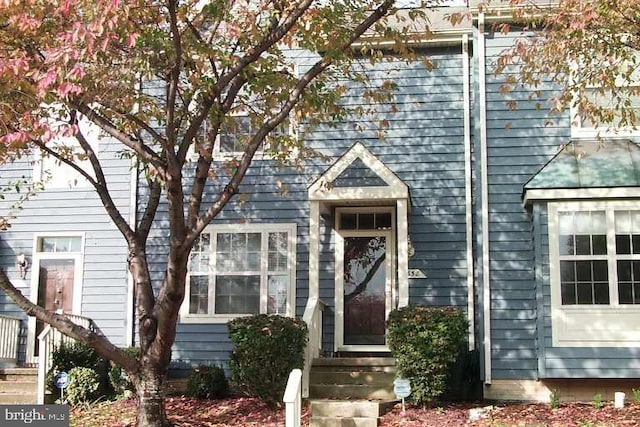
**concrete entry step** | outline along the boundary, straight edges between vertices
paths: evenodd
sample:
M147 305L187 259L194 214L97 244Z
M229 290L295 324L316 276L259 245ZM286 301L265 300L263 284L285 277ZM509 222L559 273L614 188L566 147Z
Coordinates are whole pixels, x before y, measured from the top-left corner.
M2 368L0 371L0 404L35 404L37 399L36 393L37 389L37 368Z
M0 368L0 381L25 380L30 380L37 381L38 369L36 368L25 368L15 367L13 368Z
M365 400L339 400L319 399L310 401L311 411L310 427L378 427L379 417L383 415L391 409L396 401L392 400L379 401Z
M368 418L350 418L328 417L312 417L309 423L309 427L378 427L378 419Z
M378 401L366 400L342 400L320 399L310 400L311 412L313 416L324 417L352 417L377 418L383 415L393 408L397 400L382 400Z
M395 399L395 394L393 391L393 386L387 387L356 384L310 384L310 398L344 399L346 400L353 399L388 400Z
M390 357L341 357L339 358L319 358L313 359L312 366L315 367L330 366L335 367L344 366L373 367L391 367L395 366L395 360Z

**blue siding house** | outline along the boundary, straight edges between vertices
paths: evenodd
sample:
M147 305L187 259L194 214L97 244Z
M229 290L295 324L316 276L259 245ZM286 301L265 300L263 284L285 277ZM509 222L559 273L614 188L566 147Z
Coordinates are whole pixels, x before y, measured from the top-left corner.
M232 348L225 322L239 315L266 313L302 317L310 323L313 350L309 358L386 354L385 319L391 309L409 304L460 307L470 322L468 345L480 368L477 375L487 399L546 400L554 388L566 399L589 399L596 393L607 395L640 386L640 155L640 135L631 131L612 134L577 125L571 111L551 117L535 105L553 95L555 88L550 83L540 89L541 99L531 99L531 91L521 88L504 95L500 89L509 75L494 73L495 60L521 36L520 32L496 33L487 22L499 18L478 11L477 1L453 2L449 10L432 10L433 37L422 41L416 50L435 65L431 71L420 61L391 60L368 66L374 83L390 79L399 87L392 104L366 106L375 112L370 116L319 126L306 133L306 144L331 160L312 160L303 171L280 167L265 155L256 158L235 200L204 231L192 250L186 297L181 312L172 358L176 376L197 364L227 363ZM98 198L78 187L48 189L29 202L8 231L0 233L0 265L34 300L47 291L44 276L52 269L74 271L69 311L91 318L118 345L135 343L131 289L126 270L126 244L101 210ZM115 156L108 141L100 144L100 155L111 156L109 172L121 207L135 219L137 203L149 196L143 180L137 179L128 161ZM161 206L147 246L152 274L158 279L165 273L166 211ZM0 179L39 173L37 158L3 167ZM20 348L19 363L32 362L36 324L28 324ZM234 135L222 135L217 144L218 160L228 159L235 151ZM444 12L471 10L474 19L453 27L443 19ZM356 105L363 102L357 86L350 86L342 102ZM304 51L290 53L300 70L314 62ZM11 302L0 298L2 313L21 317ZM25 271L16 263L21 253L29 260ZM206 196L212 199L220 188L213 181ZM385 123L382 139L376 123ZM298 134L307 129L299 122Z

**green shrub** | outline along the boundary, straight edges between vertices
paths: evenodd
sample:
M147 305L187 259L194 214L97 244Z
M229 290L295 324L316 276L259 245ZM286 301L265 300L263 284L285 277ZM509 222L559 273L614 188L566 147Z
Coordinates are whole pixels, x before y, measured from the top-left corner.
M108 364L95 350L88 346L79 342L73 341L74 342L63 343L55 349L51 356L52 364L50 369L47 374L46 383L48 389L54 392L58 390L55 384L55 377L57 373L63 371L69 373L71 369L78 367L91 368L97 373L100 379L100 388L105 394L108 389L108 383L107 372Z
M221 367L215 366L199 366L191 371L187 379L186 394L193 397L211 399L224 397L228 392L228 382L224 371Z
M100 381L100 376L94 369L83 367L74 367L69 372L69 384L65 391L66 400L70 404L75 406L81 403L91 402L100 397L99 391L101 386Z
M123 395L129 392L134 392L134 387L125 370L119 365L111 361L110 364L111 366L108 374L109 382L116 395ZM140 349L136 347L128 347L123 350L133 357L139 358L140 354Z
M241 317L228 322L229 335L234 345L229 363L232 374L232 380L239 389L249 395L263 398L270 405L277 405L282 398L290 371L296 368L302 368L304 361L304 351L308 336L306 324L300 320L280 316L256 315L248 317Z
M396 360L396 368L399 376L410 379L412 392L410 398L414 403L423 405L439 397L446 390L446 380L450 366L456 359L465 344L468 328L468 323L463 312L453 307L438 307L408 306L392 311L389 316L388 323L387 342Z

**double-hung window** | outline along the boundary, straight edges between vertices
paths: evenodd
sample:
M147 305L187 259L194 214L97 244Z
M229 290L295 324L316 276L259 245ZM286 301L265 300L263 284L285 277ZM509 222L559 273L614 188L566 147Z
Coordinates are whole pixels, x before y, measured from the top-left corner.
M235 224L212 226L204 231L194 245L190 257L187 297L182 312L184 321L224 321L238 316L264 313L294 316L296 224Z
M584 202L549 203L549 245L553 343L557 346L619 346L640 345L640 331L637 327L640 321L640 201L584 201Z

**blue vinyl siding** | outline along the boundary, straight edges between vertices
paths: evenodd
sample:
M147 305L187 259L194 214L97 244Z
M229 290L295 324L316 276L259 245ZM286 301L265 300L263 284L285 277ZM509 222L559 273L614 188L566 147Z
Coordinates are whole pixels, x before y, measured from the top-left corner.
M28 297L33 275L33 250L35 234L58 233L84 233L85 238L82 286L82 315L92 318L105 335L116 345L125 346L126 328L127 268L126 259L128 253L125 240L109 219L96 193L87 187L76 187L69 189L48 189L37 194L32 200L26 201L15 219L11 221L11 228L0 235L0 268L4 268L12 282ZM125 218L129 217L131 180L131 161L119 157L120 144L103 139L99 146L99 154L114 202ZM26 157L11 164L4 164L0 170L0 185L5 186L20 176L32 180L33 170L32 158ZM0 313L27 319L10 299L0 291ZM29 264L25 280L20 279L14 257L20 253L26 254ZM0 201L0 208L5 214L17 196L13 193L9 193L6 200ZM25 332L21 339L19 360L24 362L26 349L26 321L24 321Z
M530 91L518 87L508 94L500 94L500 88L506 81L506 75L493 75L493 64L502 51L512 45L515 35L495 34L486 38L487 67L486 72L487 119L489 207L489 255L491 299L492 378L497 379L534 379L538 377L538 306L535 270L535 253L531 215L522 205L522 187L552 156L560 145L570 140L570 125L568 117L550 118L543 101L553 93L550 87L544 88L541 100L529 100ZM516 101L516 109L512 110L508 105L508 101ZM539 110L535 104L539 102L543 104Z
M389 106L368 105L379 112L373 120L360 118L319 127L307 135L305 143L336 161L358 140L410 187L411 199L409 230L416 253L410 260L409 268L418 268L426 273L427 279L410 279L410 302L434 305L453 305L467 309L466 270L463 123L462 101L463 93L460 48L435 50L430 57L438 65L434 71L428 72L421 63L407 64L401 61L377 64L373 77L380 79L392 78L400 87L395 100L397 111L392 112ZM294 222L298 223L297 269L297 315L302 316L308 295L308 227L309 219L308 186L332 164L312 160L303 172L276 168L267 160L257 160L252 166L241 188L244 203L232 202L213 223L234 223L244 220L257 223ZM226 363L230 346L225 324L180 324L173 354L174 358L194 364L211 357L213 361ZM324 318L323 351L333 351L335 270L333 227L334 217L330 214L321 216L320 249L320 297L328 305ZM152 239L147 251L158 255L158 263L151 266L158 278L164 271L162 255L167 249ZM359 185L370 173L356 168L350 171L349 179L342 180L342 185ZM376 134L374 124L384 117L389 123L385 139L381 140ZM353 89L343 98L346 104L363 104L357 89ZM279 180L288 185L287 195L280 195L275 183ZM212 185L207 191L207 200L213 197L218 187ZM167 233L161 227L155 227L154 235L160 237ZM300 57L302 69L313 58ZM362 130L356 130L356 124L361 124ZM184 366L176 362L175 368Z

